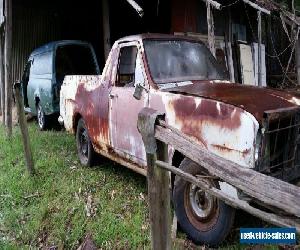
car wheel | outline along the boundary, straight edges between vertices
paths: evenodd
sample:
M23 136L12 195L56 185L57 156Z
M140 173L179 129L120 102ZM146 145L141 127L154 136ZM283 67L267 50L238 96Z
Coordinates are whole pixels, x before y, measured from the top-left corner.
M173 195L174 207L180 226L190 239L197 244L206 244L210 246L217 246L223 241L230 231L233 224L235 213L235 209L227 205L222 201L205 192L198 187L188 182L177 176L176 175ZM185 158L182 162L179 168L184 171L194 176L201 175L207 175L206 171L197 164L189 159ZM210 185L218 188L218 182L212 179L207 178L203 180Z
M80 160L81 164L88 167L92 167L95 161L96 154L93 148L85 123L83 119L80 119L78 123L76 135L76 139L78 155Z
M47 126L47 118L39 102L37 105L37 119L38 125L40 130L45 130Z

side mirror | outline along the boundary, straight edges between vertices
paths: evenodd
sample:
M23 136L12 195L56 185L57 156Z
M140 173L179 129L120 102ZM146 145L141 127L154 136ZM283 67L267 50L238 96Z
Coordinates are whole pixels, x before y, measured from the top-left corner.
M140 100L142 95L143 88L138 84L136 84L133 96L134 96L135 99Z
M143 90L145 90L147 93L148 91L144 85L143 83L137 83L135 86L134 94L133 95L135 99L139 100L141 99Z

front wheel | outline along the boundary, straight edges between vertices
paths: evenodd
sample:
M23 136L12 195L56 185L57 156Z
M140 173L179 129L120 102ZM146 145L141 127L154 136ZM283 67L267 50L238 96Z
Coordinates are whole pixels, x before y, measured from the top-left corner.
M197 244L206 244L212 246L217 246L223 241L230 231L234 221L235 209L227 205L222 201L205 192L198 187L188 182L177 176L175 179L175 184L173 192L173 198L175 210L179 223L184 232L186 232L189 238ZM194 176L201 175L207 175L201 166L190 160L185 158L180 165L180 169ZM218 187L218 182L208 178L203 181L212 186Z
M78 154L81 164L88 167L92 167L94 165L96 154L93 148L85 123L83 119L80 119L78 123L76 135L76 141Z

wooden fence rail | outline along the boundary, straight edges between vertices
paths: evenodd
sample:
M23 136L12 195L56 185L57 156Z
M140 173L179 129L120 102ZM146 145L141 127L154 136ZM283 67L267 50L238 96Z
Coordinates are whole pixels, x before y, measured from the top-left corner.
M272 224L284 227L295 227L298 232L300 232L300 188L296 186L280 180L243 167L235 163L220 157L210 152L203 148L192 139L178 130L167 125L163 119L163 115L154 110L145 107L139 114L138 127L143 139L147 155L148 169L148 189L150 205L150 215L152 243L152 249L170 249L170 204L165 204L170 202L168 191L170 186L167 177L170 172L199 187L208 193L222 200L232 207L239 208ZM247 202L233 197L214 187L210 186L204 181L189 174L169 164L168 162L166 145L171 146L188 158L196 162L204 168L213 176L232 185L250 197L259 204L276 212L267 212L254 207ZM164 219L155 221L156 213L163 215ZM164 153L160 152L163 148Z

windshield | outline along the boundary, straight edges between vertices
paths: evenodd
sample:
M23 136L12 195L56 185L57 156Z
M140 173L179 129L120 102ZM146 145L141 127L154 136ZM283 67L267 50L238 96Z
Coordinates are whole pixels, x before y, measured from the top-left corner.
M162 84L182 81L195 80L222 80L226 79L226 74L222 70L216 60L204 44L200 43L181 40L145 40L144 43L148 64L153 80L158 84Z

